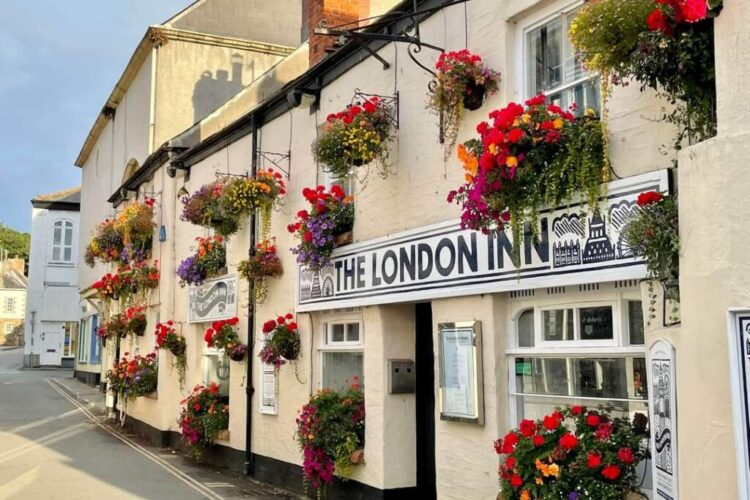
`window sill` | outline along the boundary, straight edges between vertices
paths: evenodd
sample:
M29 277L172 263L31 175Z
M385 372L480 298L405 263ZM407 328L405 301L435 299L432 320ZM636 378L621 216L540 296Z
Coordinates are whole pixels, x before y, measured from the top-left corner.
M61 262L51 261L47 263L47 266L52 267L63 267L72 268L76 266L77 265L73 262Z

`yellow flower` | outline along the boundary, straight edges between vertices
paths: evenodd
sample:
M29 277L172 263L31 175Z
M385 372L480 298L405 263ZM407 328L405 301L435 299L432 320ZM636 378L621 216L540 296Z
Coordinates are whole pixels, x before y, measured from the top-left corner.
M537 477L535 480L536 484L539 485L543 485L543 481L542 477Z
M517 157L513 156L508 156L506 159L506 166L510 168L517 167L518 163Z
M524 124L527 124L531 122L531 117L528 113L524 113L521 118Z
M557 479L560 475L560 470L559 465L553 463L548 467L548 471L549 475L553 476Z
M587 117L594 118L596 115L596 111L591 108L587 108L585 111L585 116Z
M488 146L488 148L489 152L494 155L497 155L498 153L498 145L494 143L493 143Z
M560 118L556 118L553 122L554 128L557 129L561 129L563 126L563 120Z
M530 498L531 498L529 493L528 490L523 490L520 495L520 500L530 500Z

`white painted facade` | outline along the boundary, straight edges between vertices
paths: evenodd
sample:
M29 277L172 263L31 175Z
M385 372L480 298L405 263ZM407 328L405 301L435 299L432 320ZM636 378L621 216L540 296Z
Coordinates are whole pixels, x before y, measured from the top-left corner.
M26 309L24 360L25 366L73 366L78 323L80 317L78 289L79 255L79 235L80 219L78 199L78 190L74 192L75 203L58 203L33 199L28 295Z

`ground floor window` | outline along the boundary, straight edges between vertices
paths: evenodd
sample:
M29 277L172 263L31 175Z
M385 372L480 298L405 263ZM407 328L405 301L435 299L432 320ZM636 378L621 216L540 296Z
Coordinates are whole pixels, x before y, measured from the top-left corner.
M63 356L64 357L73 357L76 352L76 340L78 336L78 322L66 322L64 328Z
M320 348L321 364L321 370L320 383L321 387L336 390L343 390L356 383L363 387L364 381L364 372L363 337L362 326L360 320L341 319L324 323L322 330L322 343Z

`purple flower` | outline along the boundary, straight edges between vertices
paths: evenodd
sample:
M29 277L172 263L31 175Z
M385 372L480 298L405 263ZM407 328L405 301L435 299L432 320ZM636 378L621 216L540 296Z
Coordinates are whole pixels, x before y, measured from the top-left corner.
M580 496L579 492L573 491L569 493L567 497L568 500L578 500L578 499Z

